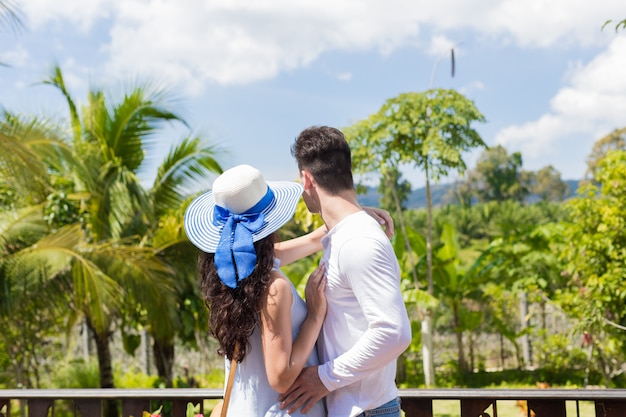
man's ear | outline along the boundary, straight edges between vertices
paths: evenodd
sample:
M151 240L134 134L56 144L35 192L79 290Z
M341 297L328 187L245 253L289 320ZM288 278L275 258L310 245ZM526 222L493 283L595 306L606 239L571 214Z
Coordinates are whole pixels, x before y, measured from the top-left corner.
M306 170L302 170L301 173L302 184L305 190L307 190L314 186L315 182L310 172Z

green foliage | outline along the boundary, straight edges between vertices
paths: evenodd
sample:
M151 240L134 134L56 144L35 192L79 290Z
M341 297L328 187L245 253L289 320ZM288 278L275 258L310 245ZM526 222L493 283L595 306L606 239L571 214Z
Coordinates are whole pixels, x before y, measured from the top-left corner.
M154 375L147 375L133 367L130 368L118 369L117 370L114 375L116 387L130 389L145 388L158 388L159 377Z
M386 210L400 214L399 212L406 210L405 204L411 189L411 184L406 180L401 180L402 175L397 168L392 168L388 169L383 169L382 179L381 180L378 189L380 196L379 207Z
M509 155L505 148L500 145L486 150L479 157L475 170L475 175L467 177L476 183L471 187L479 201L503 201L511 199L522 202L529 192L529 179L522 170L522 156L520 152L515 152Z
M533 174L530 191L539 197L541 201L562 201L570 194L569 186L561 178L561 174L553 167L550 165L541 169Z
M595 179L601 185L601 189L594 185L589 185L582 190L580 197L572 200L569 204L571 222L566 231L571 243L564 254L568 263L568 273L572 283L582 290L579 294L585 303L583 309L591 320L608 320L626 326L626 294L623 290L626 265L626 151L611 151L602 163L600 171Z
M586 352L578 345L573 344L571 338L566 334L547 334L541 339L541 343L537 346L538 350L537 354L539 363L545 364L543 369L554 374L566 374L570 371L574 372L584 370L587 366L588 361Z
M214 158L216 149L197 138L187 138L174 148L159 169L153 189L145 190L138 177L152 148L157 144L156 131L167 121L185 122L172 110L173 101L168 92L148 84L134 86L121 97L113 97L98 89L90 89L85 105L78 108L66 87L61 70L57 67L44 83L55 87L66 99L70 115L70 130L44 120L20 117L4 111L0 120L0 148L10 151L0 155L0 188L8 190L1 202L0 227L4 239L0 240L0 254L11 254L0 259L4 295L0 299L0 313L4 314L25 299L34 298L40 292L53 300L64 299L63 313L69 328L84 316L101 341L108 343L107 335L116 320L120 320L124 329L144 326L161 345L173 344L179 330L183 343L195 344L195 323L204 323L205 307L198 300L195 277L196 251L189 251L190 245L182 232L182 212L176 212L200 179L212 172L220 172L221 168ZM123 340L131 353L136 347L137 337L131 329ZM46 287L52 280L61 282L66 286L55 292ZM156 249L151 240L161 224L168 224L158 233ZM102 373L107 376L110 363L102 363ZM21 286L28 291L16 291Z
M446 174L452 169L463 171L467 168L461 156L463 152L485 145L472 124L485 121L484 117L475 106L473 102L454 90L433 89L422 93L405 93L386 101L378 112L348 128L344 131L353 151L353 166L356 173L376 172L382 167L399 167L402 163L429 169L429 178L437 179Z
M577 319L578 328L590 334L607 384L617 375L623 372L621 364L626 356L626 291L624 291L626 274L626 151L610 151L601 162L595 178L597 185L589 184L582 189L578 197L568 202L569 214L569 221L566 225L565 238L568 243L561 254L566 264L565 273L569 281L567 287L563 288L559 300L564 309Z
M63 192L54 192L48 195L44 208L44 219L51 227L56 228L79 221L80 207L79 203L71 199Z
M586 159L587 167L586 176L591 179L595 178L601 162L606 156L609 151L616 150L626 150L626 127L620 129L616 129L607 135L597 140L594 144L590 153Z
M442 372L438 374L438 385L443 387L454 388L486 388L490 389L497 388L501 389L530 388L537 388L538 384L545 383L549 383L552 388L575 388L584 387L585 374L584 370L578 369L570 369L558 372L541 368L532 370L524 370L514 369L499 371L481 371L470 373L458 373L454 363L450 363ZM589 383L594 385L600 382L600 375L596 373L592 373Z
M50 388L98 388L100 384L98 364L96 361L86 361L79 359L66 362L61 362L56 364L56 369L52 376L50 384Z
M453 226L457 233L461 249L473 247L480 249L490 241L505 234L513 233L517 230L529 230L531 226L540 225L552 222L557 222L565 218L566 212L562 204L554 202L544 202L532 204L525 204L510 200L502 202L479 203L471 206L465 206L449 204L435 209L433 214L434 220L434 245L437 245L437 237L441 234L445 223ZM424 234L426 230L426 218L427 214L425 209L409 209L403 213L406 225Z
M621 21L616 21L615 26L615 30L617 33L620 29L626 29L626 19ZM610 20L612 19L608 20L602 25L602 29L603 29L608 25L615 21L614 20Z

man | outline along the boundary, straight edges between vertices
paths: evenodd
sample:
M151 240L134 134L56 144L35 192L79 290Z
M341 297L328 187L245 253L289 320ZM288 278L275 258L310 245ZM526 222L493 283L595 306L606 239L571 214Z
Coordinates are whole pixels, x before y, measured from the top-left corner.
M398 393L395 383L396 359L409 346L411 339L411 328L400 289L400 269L392 246L379 224L363 211L358 204L352 176L350 148L341 131L332 127L314 126L302 131L291 148L296 159L304 192L303 197L309 211L320 214L328 230L322 241L324 248L322 262L326 263L327 277L326 292L328 308L318 343L321 365L304 369L294 384L280 397L281 407L291 413L300 407L305 414L315 402L326 396L329 417L345 417L365 416L375 409L377 416L400 416Z

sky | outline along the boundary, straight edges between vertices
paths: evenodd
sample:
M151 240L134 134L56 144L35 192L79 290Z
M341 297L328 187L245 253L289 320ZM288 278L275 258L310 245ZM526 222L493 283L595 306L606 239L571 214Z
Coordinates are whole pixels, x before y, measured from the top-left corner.
M165 87L178 97L176 110L188 123L164 128L157 138L159 145L148 154L143 179L151 182L159 162L186 135L199 135L219 149L218 159L225 169L244 162L258 167L268 180L296 180L297 168L289 149L300 130L313 125L348 126L376 112L386 100L406 92L422 92L432 88L455 89L473 102L487 120L474 126L488 146L503 145L509 153L520 151L524 169L534 171L551 164L565 180L584 177L587 157L594 142L616 129L626 126L626 30L615 30L615 23L626 18L625 0L295 0L4 0L19 11L23 25L16 30L4 23L0 28L0 100L0 107L11 112L67 121L67 105L58 91L40 82L59 64L71 94L79 102L84 101L90 88L121 92L126 86L150 82ZM402 172L415 188L425 185L422 172L409 166ZM463 155L468 166L472 168L480 152L476 151ZM451 72L450 50L454 49L455 71ZM456 174L441 181L454 181Z

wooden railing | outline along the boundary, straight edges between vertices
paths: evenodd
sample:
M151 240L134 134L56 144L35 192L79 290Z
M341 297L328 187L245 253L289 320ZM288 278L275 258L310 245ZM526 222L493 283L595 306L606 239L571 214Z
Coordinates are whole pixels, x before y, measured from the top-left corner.
M437 417L433 412L433 402L441 400L451 400L458 403L461 417L498 417L498 402L512 400L524 405L526 416L548 417L626 417L626 390L616 389L404 389L399 392L406 417ZM0 417L22 416L35 417L45 417L58 415L54 411L60 402L64 402L74 416L89 417L102 417L103 401L114 401L121 411L121 417L141 417L143 411L151 411L160 404L168 404L172 417L184 417L186 407L189 402L202 405L204 400L221 399L224 392L220 389L71 389L49 390L28 389L24 390L0 390ZM594 414L581 414L579 402L592 402ZM575 404L573 414L566 412L566 402ZM501 417L520 417L524 415L518 411L515 416L501 415Z

